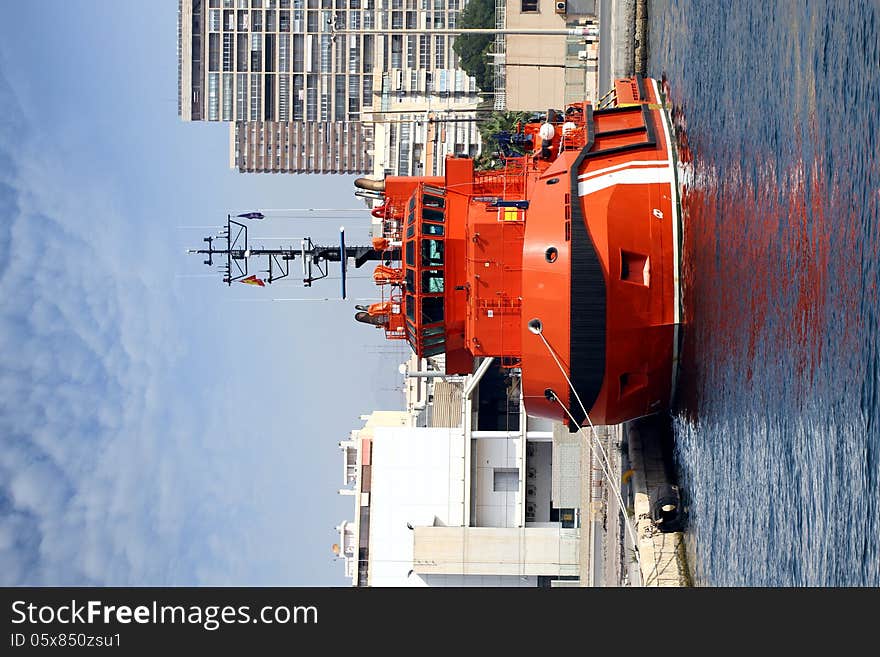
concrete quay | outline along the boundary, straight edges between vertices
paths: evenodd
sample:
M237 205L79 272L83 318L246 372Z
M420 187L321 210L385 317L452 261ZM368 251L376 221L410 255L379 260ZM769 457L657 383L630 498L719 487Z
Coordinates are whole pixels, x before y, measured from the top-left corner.
M658 507L664 494L669 492L675 484L675 476L671 453L673 436L668 417L664 415L644 418L621 425L625 438L631 471L629 479L634 504L633 508L640 559L641 585L649 587L684 587L692 585L685 550L684 535L679 525L683 523L681 499L677 500L676 512L682 520L673 527L676 531L666 531Z

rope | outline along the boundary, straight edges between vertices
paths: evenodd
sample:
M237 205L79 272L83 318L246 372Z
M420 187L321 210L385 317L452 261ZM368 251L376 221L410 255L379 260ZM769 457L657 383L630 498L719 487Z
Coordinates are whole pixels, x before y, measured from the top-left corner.
M542 341L563 375L585 416L589 424L593 437L603 457L598 460L603 472L609 482L614 481L610 473L610 462L606 452L600 441L594 426L577 392L571 382L565 370L542 331L536 333ZM611 486L616 498L624 520L624 525L629 532L633 543L634 553L641 572L641 564L637 536L626 513L626 509L617 486ZM560 406L569 418L572 424L578 426L578 431L583 432L585 428L577 423L572 415L554 392L553 398ZM592 456L596 456L587 434L583 434Z

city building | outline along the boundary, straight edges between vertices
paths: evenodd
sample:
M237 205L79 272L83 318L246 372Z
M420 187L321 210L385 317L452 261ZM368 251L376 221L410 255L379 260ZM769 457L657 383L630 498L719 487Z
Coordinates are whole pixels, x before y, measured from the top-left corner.
M495 62L495 108L522 111L542 110L584 100L595 100L597 90L598 56L597 38L559 35L496 35L493 51ZM496 27L558 30L596 23L596 0L496 0Z
M467 377L446 378L439 371L434 379L431 403L435 408L428 426L413 426L411 412L375 412L366 418L364 428L352 431L348 439L338 444L343 455L345 487L339 492L353 499L354 519L338 524L339 542L335 548L349 578L354 586L553 586L578 584L581 571L580 509L554 504L553 460L555 431L546 423L525 416L516 377L505 375L488 360ZM454 386L459 394L448 394Z
M462 0L179 0L178 35L179 114L184 121L221 121L230 123L230 163L245 172L386 173L409 175L414 172L442 170L443 154L474 151L474 113L458 122L459 114L475 108L478 95L474 81L457 68L450 35L430 35L430 29L455 27ZM405 33L382 34L389 29ZM442 121L442 129L431 129Z

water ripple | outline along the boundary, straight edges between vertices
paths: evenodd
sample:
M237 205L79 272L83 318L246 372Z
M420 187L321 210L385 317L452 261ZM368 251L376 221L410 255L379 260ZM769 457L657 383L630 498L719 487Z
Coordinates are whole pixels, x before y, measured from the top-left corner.
M668 0L651 3L651 74L666 76L676 107L677 135L692 159L693 170L683 191L685 238L682 270L686 324L680 407L675 412L676 455L689 506L689 549L696 582L708 586L880 586L880 368L878 312L880 225L880 9L867 2L770 3L754 0L732 4Z

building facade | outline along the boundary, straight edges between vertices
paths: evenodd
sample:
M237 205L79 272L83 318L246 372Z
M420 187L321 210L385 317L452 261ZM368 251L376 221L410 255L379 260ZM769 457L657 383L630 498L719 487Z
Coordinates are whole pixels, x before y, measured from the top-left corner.
M183 120L225 121L231 124L230 162L242 172L374 173L374 160L385 170L410 174L426 149L417 147L435 134L418 133L418 124L428 124L434 113L476 107L476 90L473 80L457 69L450 35L430 35L430 29L456 26L461 0L179 0L178 41L179 73L179 114ZM388 122L390 127L375 141L374 125ZM338 153L339 135L348 139L345 149ZM409 31L413 34L382 34L387 29ZM469 150L471 142L454 142Z
M527 111L543 110L585 100L597 100L598 53L597 36L577 37L561 35L497 35L494 46L495 60L496 109ZM596 3L592 0L496 0L496 22L498 27L538 29L559 29L596 25Z
M339 523L339 555L344 562L346 575L355 586L544 586L576 583L578 579L581 554L579 509L554 507L552 478L553 430L527 417L519 404L500 430L497 417L480 396L494 397L477 374L452 381L434 382L432 403L457 404L457 413L434 412L430 426L413 426L411 413L369 415L363 429L352 431L348 440L339 443L345 466L345 487L339 491L354 501L355 520ZM440 400L446 386L459 387L459 395Z

